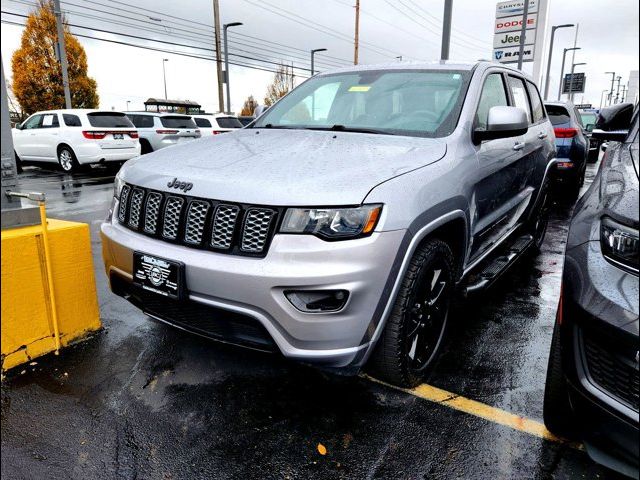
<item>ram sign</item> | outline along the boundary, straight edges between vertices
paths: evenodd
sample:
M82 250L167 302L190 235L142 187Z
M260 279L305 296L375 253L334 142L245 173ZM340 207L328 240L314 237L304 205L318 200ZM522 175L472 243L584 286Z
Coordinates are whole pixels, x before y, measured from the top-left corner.
M497 62L504 63L514 63L518 62L519 50L519 46L515 46L517 47L499 48L494 49L493 56L493 60ZM532 45L528 46L525 46L523 52L523 62L532 61L534 54L534 49Z

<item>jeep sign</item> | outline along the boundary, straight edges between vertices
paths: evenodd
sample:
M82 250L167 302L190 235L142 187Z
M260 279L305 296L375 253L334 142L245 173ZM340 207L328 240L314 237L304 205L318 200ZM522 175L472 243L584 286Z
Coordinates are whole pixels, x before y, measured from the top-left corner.
M519 46L520 40L520 32L511 32L513 33L498 34L494 36L493 48L503 48L515 46ZM525 36L525 45L529 45L534 44L535 36L528 33Z

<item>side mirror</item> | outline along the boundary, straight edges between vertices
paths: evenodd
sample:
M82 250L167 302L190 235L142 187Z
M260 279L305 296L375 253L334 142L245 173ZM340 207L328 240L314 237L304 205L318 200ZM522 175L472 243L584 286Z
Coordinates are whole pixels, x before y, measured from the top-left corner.
M528 130L528 120L526 112L522 109L518 107L508 106L495 106L490 108L488 115L487 125L486 129L482 128L475 129L473 133L473 141L477 144L484 140L488 140L518 136L525 134Z
M587 124L585 128L586 131L588 132L592 132L594 128L594 124Z
M624 141L626 138L631 125L634 107L632 103L625 103L603 108L600 112L593 130L593 138L612 141Z

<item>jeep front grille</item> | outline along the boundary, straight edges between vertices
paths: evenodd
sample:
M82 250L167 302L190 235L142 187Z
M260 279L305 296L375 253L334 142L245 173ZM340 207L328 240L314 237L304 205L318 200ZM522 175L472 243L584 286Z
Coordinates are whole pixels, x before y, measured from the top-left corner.
M117 218L121 224L135 231L170 242L182 244L190 247L208 249L224 253L251 256L262 256L266 255L281 209L260 206L233 204L216 200L197 198L154 191L127 184L122 187Z

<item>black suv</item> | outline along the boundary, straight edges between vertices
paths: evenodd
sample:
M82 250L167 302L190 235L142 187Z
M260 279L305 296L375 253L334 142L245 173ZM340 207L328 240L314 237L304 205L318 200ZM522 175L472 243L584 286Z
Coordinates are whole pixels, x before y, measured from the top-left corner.
M602 111L594 128L594 136L610 143L595 180L575 207L567 242L561 295L553 337L546 383L544 414L545 425L554 433L567 437L579 437L584 441L588 453L594 460L628 476L637 477L639 456L639 279L638 130L638 113L631 104L621 104Z

